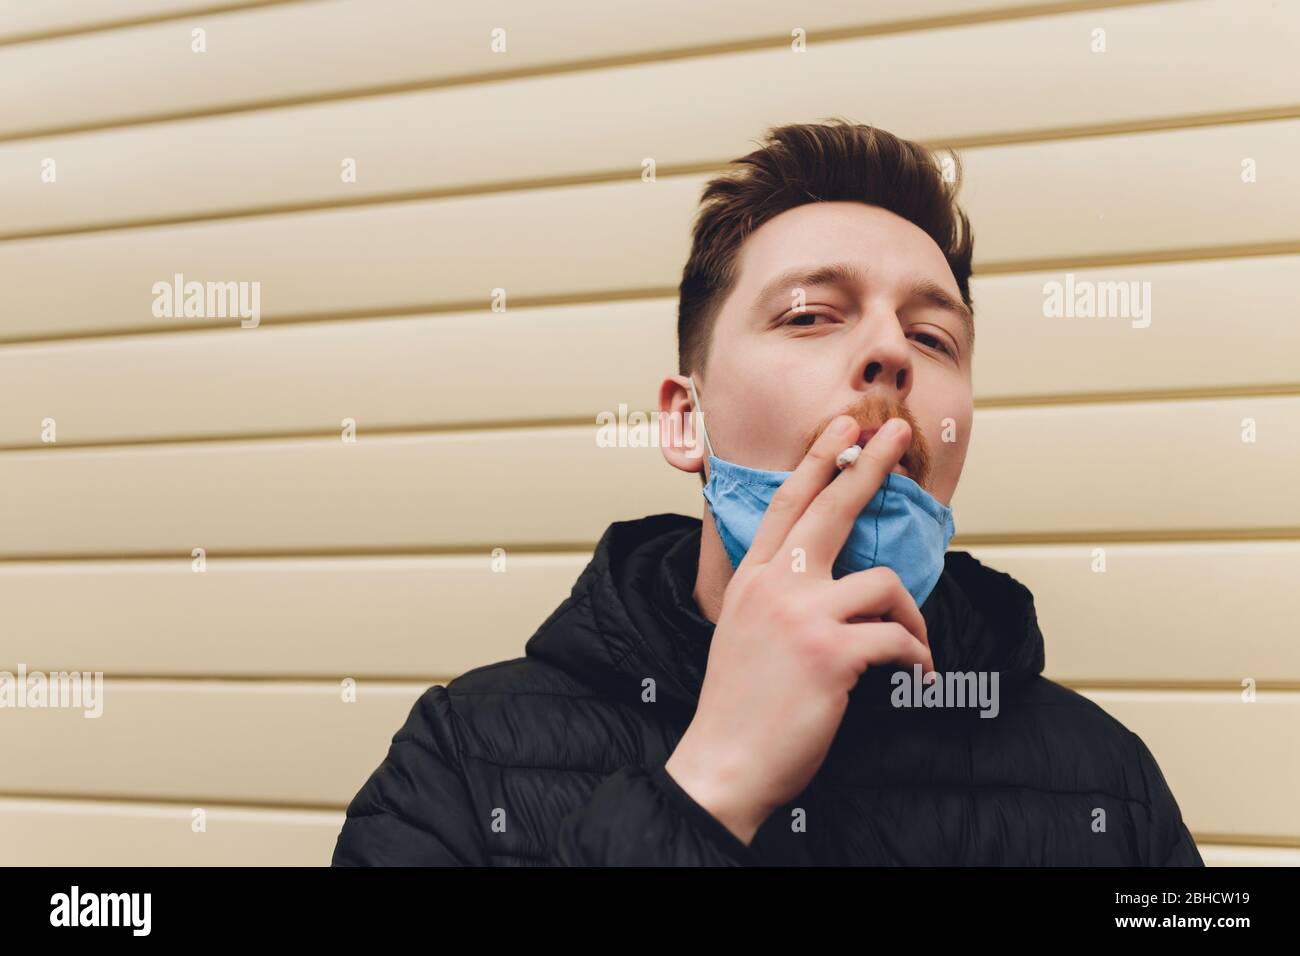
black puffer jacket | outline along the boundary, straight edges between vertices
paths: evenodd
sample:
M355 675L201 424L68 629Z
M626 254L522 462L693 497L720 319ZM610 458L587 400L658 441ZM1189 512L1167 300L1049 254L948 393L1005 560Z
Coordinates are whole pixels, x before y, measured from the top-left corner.
M1087 699L1040 676L1045 657L1031 594L1022 584L961 552L948 552L944 574L922 607L937 671L998 671L1000 700L997 717L979 717L979 708L901 708L890 705L892 666L870 669L860 678L826 760L805 792L770 816L746 847L662 770L695 711L713 629L692 598L699 551L700 518L663 514L611 524L569 596L526 642L525 657L481 667L424 692L393 739L386 757L349 804L332 865L732 865L755 864L942 865L1204 865L1156 762L1140 739ZM654 700L646 700L646 679L653 680Z

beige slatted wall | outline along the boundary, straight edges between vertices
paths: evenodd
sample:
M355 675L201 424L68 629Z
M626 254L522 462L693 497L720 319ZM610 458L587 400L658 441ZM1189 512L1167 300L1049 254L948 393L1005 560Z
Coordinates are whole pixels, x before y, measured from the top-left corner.
M0 836L11 863L327 863L343 810L424 687L513 655L569 587L608 521L664 510L700 514L699 482L667 469L654 449L596 454L591 432L601 410L652 408L658 379L675 369L674 292L701 183L770 124L841 114L962 152L976 240L976 436L955 505L963 547L1034 589L1048 643L1048 675L1094 698L1151 745L1210 864L1300 864L1300 589L1300 327L1295 289L1300 282L1300 4L1250 0L1134 3L953 0L629 4L615 15L586 3L236 2L144 0L112 14L88 0L0 1L0 669L104 671L107 700L98 720L60 709L0 711ZM1042 319L1042 286L1069 271L1081 279L1151 282L1152 322ZM261 322L153 316L151 286L174 275L262 283ZM525 454L541 509L501 508L519 489L503 462ZM488 550L518 551L511 576L482 574ZM507 287L511 311L490 314L487 295ZM508 29L508 54L489 53L488 32ZM340 703L342 677L361 682L357 704ZM193 807L209 810L207 833L190 832ZM794 27L808 31L808 53L789 52ZM208 573L191 573L191 549L206 548ZM341 419L356 419L359 441L339 441ZM1107 549L1107 574L1089 572L1095 547ZM657 160L657 182L639 181L645 156ZM357 182L340 181L343 158L357 160ZM1240 701L1244 678L1258 682L1257 702ZM1255 421L1257 441L1240 441L1242 419Z

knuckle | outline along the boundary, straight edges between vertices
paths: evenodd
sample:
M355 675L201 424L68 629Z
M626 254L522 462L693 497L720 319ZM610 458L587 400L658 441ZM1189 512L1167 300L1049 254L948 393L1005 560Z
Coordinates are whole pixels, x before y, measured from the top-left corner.
M875 625L874 655L878 662L895 660L906 651L906 642L908 638L905 629L899 624L895 622L882 621Z
M835 633L828 625L807 625L798 632L798 651L816 665L823 666L831 659L835 648Z
M881 596L895 593L903 586L900 576L891 568L885 565L877 565L861 572L863 583L872 590L877 599Z
M735 572L724 590L722 603L724 613L733 608L745 607L754 602L751 593L755 586L755 579L761 575L764 566L751 564L747 566L742 562Z
M784 513L794 510L797 501L795 487L787 480L776 490L771 499L768 508L768 513Z
M774 602L768 613L775 624L786 631L798 635L802 635L809 630L810 615L802 602L786 594Z
M807 454L807 458L819 462L828 463L844 449L836 447L832 452L832 448L823 441L820 441L813 444Z
M878 449L873 449L870 442L859 455L858 465L869 464L882 471L890 471L896 462L892 456L883 453Z
M756 562L746 560L751 556L747 554L735 571L726 588L727 593L741 593L747 591L751 585L750 582L761 572L763 565Z
M892 590L903 587L900 575L893 568L886 565L879 565L870 570L880 579L882 585Z
M742 593L745 603L759 609L766 608L776 595L780 593L782 577L772 562L752 564L746 569L743 578L739 567L731 582L737 585L737 591Z
M891 622L892 635L891 639L894 643L896 651L901 655L910 657L912 653L919 645L910 631L903 624L896 622Z
M834 514L836 507L836 502L833 496L825 491L815 496L809 503L805 512L817 516L826 517Z

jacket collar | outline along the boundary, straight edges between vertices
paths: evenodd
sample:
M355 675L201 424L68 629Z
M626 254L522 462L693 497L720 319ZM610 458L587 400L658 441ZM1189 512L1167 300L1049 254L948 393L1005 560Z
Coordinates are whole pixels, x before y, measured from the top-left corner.
M701 519L667 513L610 524L567 599L528 640L524 654L559 666L597 687L642 695L647 677L653 679L657 700L668 701L689 716L698 701L714 627L702 614L693 597L702 525ZM925 619L937 671L998 671L1002 694L1041 673L1044 666L1044 644L1030 591L1011 576L986 566L965 551L948 551L939 581L920 609ZM869 669L868 674L887 679L890 668ZM865 676L854 693L868 682Z

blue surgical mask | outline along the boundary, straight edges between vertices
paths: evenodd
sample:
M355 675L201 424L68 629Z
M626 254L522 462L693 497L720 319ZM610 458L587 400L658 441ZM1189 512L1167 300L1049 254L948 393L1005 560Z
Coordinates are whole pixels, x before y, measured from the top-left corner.
M881 565L892 568L918 605L923 605L944 570L944 556L955 529L952 511L912 479L892 471L857 518L832 568L833 579ZM717 458L709 440L693 377L689 379L696 410L700 413L701 431L708 451L709 477L703 490L720 537L734 570L748 551L775 492L792 472L754 469Z

